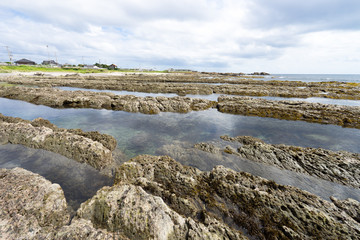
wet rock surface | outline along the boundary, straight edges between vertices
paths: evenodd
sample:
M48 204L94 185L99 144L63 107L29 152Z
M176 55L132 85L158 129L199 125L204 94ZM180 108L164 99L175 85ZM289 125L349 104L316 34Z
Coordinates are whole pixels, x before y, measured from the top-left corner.
M9 170L0 168L0 239L51 239L51 233L57 230L61 227L69 222L70 216L67 210L67 204L61 187L57 184L53 184L39 175L20 168L16 168Z
M118 170L116 181L116 188L128 188L129 184L140 187L149 194L160 197L170 208L188 219L192 219L198 223L215 229L211 232L215 233L221 229L226 229L222 236L227 239L238 239L239 234L257 239L290 239L327 238L331 236L335 238L347 238L360 236L359 225L353 218L338 208L332 203L322 200L314 195L305 192L293 187L279 185L274 182L242 172L236 172L221 166L215 167L211 172L202 172L194 168L181 165L174 160L168 157L139 156L124 164ZM112 224L116 221L118 215L110 202L111 188L109 193L101 192L89 202L85 203L81 208L86 209L88 204L95 206L96 200L104 202L102 204L98 203L98 209L104 209L106 218L96 218L90 214L99 224L103 224L107 229L111 229ZM122 208L118 205L116 208L120 213ZM121 199L118 195L113 201ZM138 205L133 202L133 206Z
M19 118L8 117L0 114L0 131L1 143L21 144L29 147L47 150L57 153L82 163L86 163L95 168L100 170L113 165L114 160L113 159L112 152L116 146L116 140L111 136L94 132L90 132L86 133L79 129L71 130L62 129L57 127L46 120L39 118L32 121L23 120Z
M299 120L303 121L327 124L334 124L346 127L360 128L360 107L352 106L341 106L328 104L301 102L303 101L273 101L262 99L256 99L249 97L238 97L220 96L218 99L218 103L217 107L220 112L238 114L249 116L269 117L274 118L290 120Z
M203 172L191 167L184 166L167 156L157 156L141 155L118 167L115 186L101 188L95 196L83 203L70 223L63 194L59 186L52 184L38 175L19 168L11 170L0 169L1 209L11 209L0 212L0 236L5 238L28 239L329 239L356 239L360 233L359 217L357 211L360 205L357 201L350 199L344 200L332 199L333 203L321 199L316 196L292 187L279 185L274 182L242 172L238 172L219 166L208 172ZM7 231L13 226L20 226L14 231ZM13 221L13 225L8 225L9 221ZM24 193L30 197L23 198ZM10 214L11 210L17 214ZM44 212L43 205L47 206Z
M22 76L16 75L7 77L3 77L1 81L15 84L19 84L51 87L58 86L66 86L95 89L103 89L133 91L159 93L175 93L180 95L189 94L210 94L214 93L235 95L258 96L294 97L298 98L317 97L323 97L339 99L360 99L360 84L336 82L314 82L310 83L289 81L263 81L260 76L243 76L227 74L205 73L199 73L183 74L179 73L159 74L125 74L114 76L78 75L70 74L66 76Z
M259 139L248 136L228 137L230 136L220 136L223 140L231 142L237 142L241 144L238 148L230 147L220 148L213 145L214 144L202 143L196 144L194 147L206 152L214 152L214 148L218 152L223 152L236 155L241 158L278 167L279 168L306 174L330 181L357 188L360 188L360 154L343 151L336 152L320 148L306 148L294 146L290 146L281 144L268 144Z
M133 112L138 112L148 114L156 114L162 112L177 112L184 113L192 111L204 110L210 108L214 105L213 101L202 99L197 99L181 97L173 97L173 98L158 96L160 97L138 97L130 95L116 95L112 93L106 93L83 91L67 91L51 88L37 88L15 87L8 87L0 86L0 97L21 100L40 105L43 105L55 108L85 108L106 109Z
M263 99L257 99L249 97L242 97L220 96L217 102L204 99L199 99L184 97L138 97L130 95L116 95L112 93L101 92L77 91L67 91L51 88L4 87L0 86L0 97L20 100L43 105L55 108L85 108L106 109L131 112L138 112L148 114L156 114L162 112L171 112L186 113L192 111L198 111L216 107L220 112L250 116L267 117L290 120L298 120L317 123L330 124L334 124L346 127L356 128L360 128L360 107L354 106L342 106L329 104L313 103L298 101L274 101Z

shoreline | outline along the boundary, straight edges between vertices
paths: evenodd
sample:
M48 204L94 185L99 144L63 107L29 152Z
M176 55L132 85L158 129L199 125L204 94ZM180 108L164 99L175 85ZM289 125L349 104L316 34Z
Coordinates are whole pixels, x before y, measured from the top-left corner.
M110 239L114 238L125 239L183 239L188 236L197 239L218 239L222 238L233 239L265 238L272 236L288 239L325 238L329 236L342 237L357 237L360 233L360 220L354 209L360 210L360 203L352 199L340 200L333 197L328 201L295 187L282 185L272 181L243 172L236 172L222 166L217 166L208 171L201 171L193 167L183 165L168 156L140 155L120 165L113 164L113 152L117 144L113 137L95 132L84 132L79 129L60 129L43 118L30 121L0 115L0 135L3 143L13 143L57 152L80 162L85 162L101 171L106 168L110 172L115 171L115 184L101 188L92 198L81 204L74 218L69 221L69 212L64 204L62 189L49 182L44 182L43 178L28 171L17 168L12 170L0 169L0 177L4 184L0 186L1 191L10 193L0 197L0 208L13 214L0 214L0 220L6 224L0 224L0 233L5 232L9 238L24 238L64 239L78 237ZM200 102L187 108L180 107L187 101L200 101L184 97L163 98L125 96L132 103L125 108L127 102L115 102L125 98L114 94L79 91L72 92L49 88L32 88L17 86L0 86L0 96L56 107L116 108L117 104L124 110L148 113L158 113L151 107L155 105L159 112L169 109L174 111L201 110L216 107L225 112L238 113L244 104L259 113L253 113L264 117L260 110L265 107L267 112L273 116L281 119L281 113L289 113L289 109L277 105L272 101L247 97L220 97L216 103L210 101ZM356 169L360 157L356 154L298 147L266 144L257 139L246 137L231 138L223 135L224 140L241 144L238 149L227 147L223 149L201 142L194 148L207 151L213 154L224 153L247 158L255 162L262 162L291 171L305 173L345 185L359 188L360 182ZM303 102L281 101L281 103L298 109L304 117L309 114L316 119L323 119L334 125L339 119L350 119L356 128L359 107L337 107L321 104L306 104L310 109L302 108ZM44 76L31 77L35 82L44 80L43 85L50 84L55 79ZM67 76L67 81L102 81L99 79L81 79L82 76ZM26 191L34 192L33 188L48 194L24 198ZM258 85L260 87L281 84L272 82ZM13 231L8 223L18 226L17 231ZM85 143L75 144L71 139L81 140ZM51 214L55 210L59 211L55 219ZM97 152L109 153L110 158ZM62 201L62 205L56 204L55 199ZM341 178L341 172L346 174L346 179ZM165 105L156 105L161 99ZM152 81L150 78L136 81ZM46 216L47 222L38 216ZM48 198L52 193L56 198ZM35 206L27 211L27 206ZM296 82L288 85L298 86ZM253 80L246 79L247 84ZM137 78L143 76L133 75Z

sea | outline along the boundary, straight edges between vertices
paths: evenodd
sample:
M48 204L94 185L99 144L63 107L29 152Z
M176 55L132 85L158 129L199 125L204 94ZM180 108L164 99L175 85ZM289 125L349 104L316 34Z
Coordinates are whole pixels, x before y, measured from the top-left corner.
M262 79L265 80L270 80L293 81L314 82L329 82L333 81L342 82L349 82L360 83L360 74L272 74L267 76L266 76Z

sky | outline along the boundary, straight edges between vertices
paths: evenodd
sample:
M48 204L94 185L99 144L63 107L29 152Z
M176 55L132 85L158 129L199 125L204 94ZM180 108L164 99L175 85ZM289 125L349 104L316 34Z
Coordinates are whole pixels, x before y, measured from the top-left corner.
M22 0L1 0L0 5L0 62L9 60L6 46L8 46L15 60L26 58L39 63L47 59L57 59L59 63L79 64L112 63L125 68L149 68L161 70L172 68L222 72L243 72L248 73L259 71L274 73L305 73L360 74L360 0L192 0L99 0L38 0L34 1Z

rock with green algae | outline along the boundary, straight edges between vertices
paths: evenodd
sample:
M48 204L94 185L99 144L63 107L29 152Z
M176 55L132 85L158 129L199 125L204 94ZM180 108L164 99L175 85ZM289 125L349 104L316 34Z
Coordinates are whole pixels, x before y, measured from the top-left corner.
M246 116L254 116L275 118L289 120L298 120L326 124L332 124L354 128L360 128L360 107L356 106L346 106L329 104L313 103L302 101L289 101L291 100L276 101L257 98L244 97L220 96L218 99L218 103L217 107L220 112L245 115Z
M57 184L53 184L39 175L20 168L15 168L10 170L4 169L0 169L0 239L50 239L53 232L69 222L70 216L67 210L67 205L65 197L61 187Z
M160 197L170 208L182 216L204 226L213 228L215 232L221 228L226 230L225 239L238 239L229 236L238 236L245 235L257 239L326 239L330 237L334 239L344 239L357 238L360 234L360 225L354 218L335 205L316 196L293 187L279 185L274 182L242 172L236 172L221 166L215 167L211 172L202 172L194 168L181 165L169 157L146 156L139 156L124 164L118 169L116 177L117 187L123 187L130 184L140 187L149 194ZM113 213L113 206L105 196L111 196L103 192L101 196L104 216L103 220L97 223L110 230L114 221L108 219L116 219ZM121 211L121 207L115 207L116 211ZM95 208L95 199L91 205ZM96 218L92 214L92 222ZM216 225L212 225L212 221L216 221Z
M90 220L96 228L103 228L110 232L124 236L130 239L194 239L246 239L241 233L234 231L224 224L214 218L209 217L206 224L195 221L191 218L183 216L172 209L166 204L162 198L146 192L142 187L129 184L120 184L115 186L102 188L94 197L83 204L77 212L77 219L83 219Z
M0 138L2 144L10 143L13 144L20 144L29 147L51 151L72 159L82 163L86 163L95 168L100 170L112 166L114 161L112 153L116 146L116 140L111 136L105 134L101 134L97 132L84 132L79 129L70 129L70 130L59 128L51 123L47 120L40 118L30 121L18 118L8 117L0 114Z
M31 88L19 86L13 87L6 87L0 86L0 97L20 100L40 105L43 105L55 108L84 108L105 109L132 112L140 112L146 114L156 114L162 112L176 112L183 113L208 109L214 106L216 102L208 100L184 97L164 97L160 96L156 97L139 97L131 95L116 95L112 93L106 92L74 91L67 91L54 88Z
M295 239L357 239L360 234L359 218L356 212L360 204L353 200L342 200L332 199L334 203L325 201L313 195L293 187L279 185L274 182L242 172L238 172L219 166L206 173L191 167L184 166L169 157L164 156L160 157L144 155L135 158L118 168L115 186L101 188L95 196L81 205L71 224L67 224L69 217L62 191L58 185L53 185L38 175L22 169L0 170L1 208L0 229L1 236L10 239L113 239L125 240L130 239ZM10 220L17 227L15 231L11 231ZM53 195L54 187L61 195ZM15 172L26 173L25 178ZM43 185L44 180L48 185Z
M330 181L357 188L360 188L360 154L343 151L333 151L320 148L307 148L295 146L279 144L268 144L261 140L250 136L246 136L230 137L225 135L220 138L226 141L242 144L237 149L231 148L222 149L222 151L253 161L275 166L279 168L306 174ZM201 150L206 151L211 148L216 148L212 144L202 143L200 144L196 144L195 147Z

